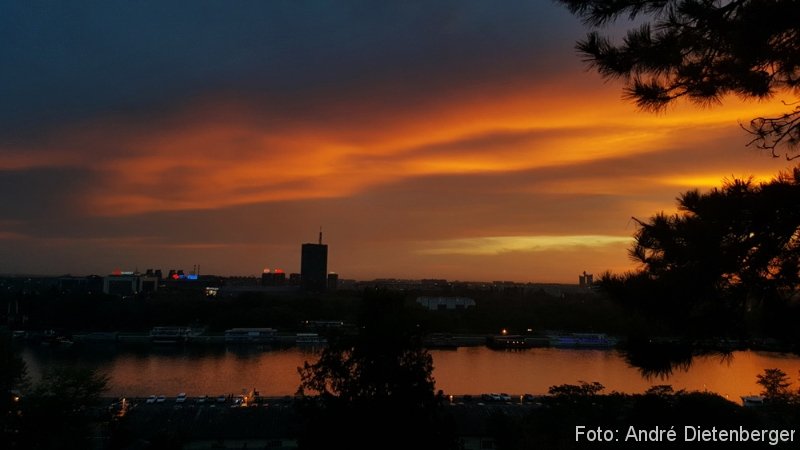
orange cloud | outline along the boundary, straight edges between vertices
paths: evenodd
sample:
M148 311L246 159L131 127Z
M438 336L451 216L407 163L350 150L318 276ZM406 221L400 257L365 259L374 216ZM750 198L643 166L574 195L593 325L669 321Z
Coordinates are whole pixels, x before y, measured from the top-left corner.
M284 117L267 106L223 99L200 101L169 114L154 115L152 123L144 118L109 117L57 132L35 148L3 148L0 164L7 171L40 166L77 166L91 169L98 177L86 203L88 210L97 215L126 215L153 211L216 208L239 204L346 196L380 185L416 176L504 172L583 163L587 161L660 151L678 141L688 145L710 135L729 133L739 119L776 110L774 104L752 105L734 101L725 108L705 109L683 106L663 117L636 112L631 105L619 101L617 86L589 90L575 87L587 81L585 75L575 76L573 84L514 86L500 86L483 93L457 92L445 98L425 99L430 108L381 105L372 100L337 99L308 114L318 122L299 115ZM553 180L550 189L567 191L618 192L631 184L648 184L634 175L605 177L601 174L588 180L578 189ZM717 176L714 170L649 180L679 187L699 182L706 187Z

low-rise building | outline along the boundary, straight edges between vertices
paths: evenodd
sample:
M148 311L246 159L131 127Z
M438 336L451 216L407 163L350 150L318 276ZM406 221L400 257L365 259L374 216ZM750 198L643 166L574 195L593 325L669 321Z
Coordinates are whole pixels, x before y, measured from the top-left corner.
M103 278L103 293L122 297L135 295L141 292L155 292L158 288L158 278L154 276L150 276L132 272L117 272Z
M431 311L446 310L462 310L467 309L476 305L475 299L464 297L438 296L432 297L422 296L417 298L416 302Z

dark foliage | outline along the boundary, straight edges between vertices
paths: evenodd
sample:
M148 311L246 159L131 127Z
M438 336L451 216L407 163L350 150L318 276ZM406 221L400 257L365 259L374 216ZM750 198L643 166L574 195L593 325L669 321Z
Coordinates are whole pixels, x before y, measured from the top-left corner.
M560 397L580 397L597 395L606 388L602 384L596 381L593 382L579 381L580 384L576 385L566 384L552 386L548 389L548 393L553 396Z
M671 376L675 370L687 371L691 366L695 352L692 345L679 342L653 342L646 339L629 338L624 349L626 361L633 367L637 368L645 379L652 379L656 378L665 379Z
M495 414L490 419L498 450L519 450L537 448L557 449L612 448L666 448L764 448L764 443L718 442L687 443L682 440L684 426L700 426L704 428L735 429L741 426L746 429L773 428L784 423L782 418L776 421L768 415L744 408L715 394L695 392L673 392L669 386L659 386L658 389L637 395L614 393L606 395L553 396L542 398L540 407L532 409L525 415ZM635 430L669 429L673 426L680 438L677 442L637 442L633 439L626 439L631 427ZM604 442L590 442L584 437L576 439L576 426L586 426L585 430L617 430L615 436L620 441Z
M24 395L19 403L21 411L19 425L10 443L12 448L39 449L59 449L90 448L98 424L107 421L106 413L101 407L101 395L105 392L108 378L91 370L72 368L62 368L48 371L32 390Z
M335 337L320 356L318 361L298 369L301 377L300 395L317 394L308 398L302 408L307 424L301 442L302 448L449 448L455 443L452 433L440 417L441 396L434 393L433 367L432 358L422 346L422 331L415 310L407 308L401 296L383 293L366 293L358 320L358 334Z
M428 330L436 332L467 333L497 333L504 328L514 333L523 332L529 328L536 331L552 329L581 332L589 331L615 333L622 333L627 329L632 318L613 301L607 297L596 293L570 293L562 295L549 294L542 290L534 290L527 292L487 292L469 291L458 294L476 299L476 306L465 310L445 311L424 314L422 323Z
M639 227L630 256L642 266L640 271L620 276L607 274L602 277L602 286L631 309L642 311L659 322L663 331L678 328L700 335L719 336L742 334L752 321L774 318L770 310L785 308L796 295L800 284L800 168L769 182L757 185L750 181L735 180L704 194L694 191L687 192L678 199L679 213L672 215L658 214L645 221L638 221ZM779 321L771 323L772 327L783 324Z
M434 382L432 376L432 358L422 346L418 320L405 308L401 296L365 297L357 335L338 336L322 353L315 364L307 364L300 370L302 390L316 393L325 398L352 404L395 402L413 408L429 406L434 400Z
M642 15L650 19L637 28L629 30L620 45L594 30L576 46L586 62L607 78L624 78L626 82L625 95L643 109L659 111L676 99L683 98L704 105L719 103L725 94L735 94L743 98L764 99L783 91L797 95L800 91L800 5L796 0L730 0L558 0L591 27L600 27L623 17L641 22ZM792 152L800 142L800 106L795 102L789 111L774 117L756 117L745 129L753 135L753 143L777 156L776 149L784 146Z
M0 321L9 301L16 300L27 319L25 327L30 330L56 329L68 334L86 331L149 331L153 326L201 324L208 327L209 332L220 332L233 327L272 327L284 331L300 330L303 320L340 320L352 325L356 322L362 293L351 291L332 292L320 295L279 296L262 294L246 294L232 298L207 298L200 292L184 290L176 292L164 289L149 297L122 300L118 297L83 293L63 293L52 290L20 297L15 292L0 292ZM592 293L549 294L542 290L506 290L501 292L463 290L452 294L474 298L477 304L475 308L433 313L420 311L419 323L429 331L457 333L496 333L503 328L516 331L550 329L623 333L631 317L609 298ZM438 295L438 292L407 292L406 303L416 308L414 300L419 295Z
M23 296L18 300L20 308L27 317L26 329L60 329L74 332L85 331L146 331L155 326L201 324L207 326L211 332L219 332L232 327L273 327L285 330L295 330L303 320L326 320L337 319L352 323L355 319L357 299L354 294L340 293L329 294L325 297L315 296L275 296L260 294L246 294L232 298L208 298L200 291L181 290L177 291L165 289L151 296L124 300L111 295L79 293L61 293L54 290ZM0 293L0 305L4 305L9 294Z
M763 389L761 393L767 401L776 402L785 402L789 400L791 396L789 387L791 383L787 374L781 370L776 368L765 369L763 374L757 375L757 384L761 385Z

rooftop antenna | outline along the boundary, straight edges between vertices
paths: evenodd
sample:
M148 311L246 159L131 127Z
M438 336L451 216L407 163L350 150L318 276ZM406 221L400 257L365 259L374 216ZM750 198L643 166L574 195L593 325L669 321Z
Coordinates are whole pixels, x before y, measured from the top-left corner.
M320 225L319 238L319 245L322 245L322 228Z

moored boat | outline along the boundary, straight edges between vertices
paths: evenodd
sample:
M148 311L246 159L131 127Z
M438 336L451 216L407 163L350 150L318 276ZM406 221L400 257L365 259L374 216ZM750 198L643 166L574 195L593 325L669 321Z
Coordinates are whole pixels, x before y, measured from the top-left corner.
M501 335L489 336L486 343L488 347L496 349L521 349L541 347L545 347L549 345L548 339L541 337L534 336L514 335L505 334Z
M183 343L187 341L194 333L190 327L166 326L157 326L152 329L150 333L150 338L152 343L168 344Z
M603 333L573 333L562 335L553 335L549 336L549 344L554 347L567 348L571 347L578 348L607 348L615 346L618 342L617 338L608 336Z
M276 339L276 330L272 328L233 328L225 331L225 343L232 344L242 344L273 343Z
M298 346L319 346L327 344L327 338L320 336L316 333L297 333L296 336L296 341L295 341Z

